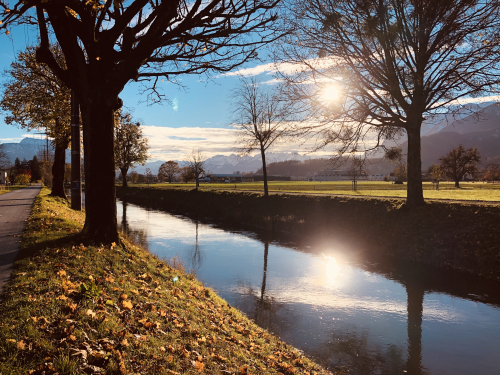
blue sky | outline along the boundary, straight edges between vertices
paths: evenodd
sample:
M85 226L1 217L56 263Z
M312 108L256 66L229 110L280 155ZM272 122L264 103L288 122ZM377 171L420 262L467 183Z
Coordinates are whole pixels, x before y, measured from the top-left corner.
M123 100L126 108L132 110L135 118L139 119L145 124L144 133L148 136L151 148L151 160L159 159L163 160L173 158L178 159L194 148L202 148L209 157L219 153L227 155L233 152L235 136L234 132L229 126L231 111L231 91L239 83L235 73L206 80L206 76L189 75L179 76L178 80L184 85L185 89L171 83L163 83L166 96L171 100L173 105L169 103L150 105L141 102L145 101L145 96L139 95L140 85L134 82L129 83L120 96ZM2 72L7 69L18 53L28 46L36 43L36 34L29 31L26 26L12 28L9 37L4 34L0 35L0 68ZM6 125L0 113L0 143L19 142L25 137L39 137L13 126ZM270 71L273 65L265 62L255 62L242 68L246 74L256 75L262 74L262 81L271 81ZM261 57L267 56L267 52L262 50ZM288 149L283 149L279 151L288 151ZM6 79L2 76L2 82Z

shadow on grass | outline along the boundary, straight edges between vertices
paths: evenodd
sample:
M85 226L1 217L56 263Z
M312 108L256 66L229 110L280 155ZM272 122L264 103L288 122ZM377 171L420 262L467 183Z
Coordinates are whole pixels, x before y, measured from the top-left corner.
M80 233L70 234L57 239L52 239L32 244L26 247L21 249L15 260L15 262L38 255L40 251L49 248L55 248L76 245L78 245L84 241L85 237Z

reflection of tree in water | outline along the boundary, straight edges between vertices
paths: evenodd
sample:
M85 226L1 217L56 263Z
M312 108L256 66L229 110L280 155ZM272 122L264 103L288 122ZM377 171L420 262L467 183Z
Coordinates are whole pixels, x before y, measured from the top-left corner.
M122 201L122 219L118 226L119 230L127 236L130 240L148 250L148 243L147 232L143 230L139 229L131 229L129 224L127 220L127 202Z
M197 220L195 223L196 231L195 238L195 242L194 246L190 249L187 258L183 261L188 263L188 272L195 274L200 270L203 264L203 258L199 243L199 223Z
M254 288L250 282L238 281L238 287L239 293L235 302L238 308L243 311L261 327L281 336L285 336L287 331L294 329L295 316L291 310L287 308L287 304L280 302L272 296L266 294L266 288L267 270L269 247L269 241L264 241L264 257L262 282L259 288Z
M359 334L353 330L348 332L333 333L331 340L321 345L319 349L312 354L318 361L328 367L332 367L337 370L344 369L350 373L363 375L368 374L396 374L423 375L428 373L426 369L422 367L422 321L424 290L421 286L410 283L406 285L408 299L407 303L408 319L407 317L408 341L407 356L404 355L404 351L396 345L390 344L385 349L374 343L369 343L369 332L365 329Z
M369 374L403 374L406 368L404 357L404 351L395 345L391 344L384 349L379 345L375 345L369 342L369 332L365 329L359 334L353 331L339 333L333 332L331 340L320 345L318 349L310 354L326 367L339 371L343 370L350 374L362 375Z

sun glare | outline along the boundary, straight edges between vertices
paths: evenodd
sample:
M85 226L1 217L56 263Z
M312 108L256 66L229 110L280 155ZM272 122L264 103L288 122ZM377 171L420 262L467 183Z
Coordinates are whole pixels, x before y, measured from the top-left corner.
M340 98L342 91L340 85L336 84L332 84L323 88L321 95L322 99L329 102L336 101Z

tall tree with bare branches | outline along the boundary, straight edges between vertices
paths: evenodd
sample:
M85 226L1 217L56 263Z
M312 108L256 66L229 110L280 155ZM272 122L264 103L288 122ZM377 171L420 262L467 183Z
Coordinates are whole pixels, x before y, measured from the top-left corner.
M199 188L199 181L201 176L206 172L205 167L205 163L207 159L206 155L202 151L193 149L187 156L186 164L195 180L196 184L196 190L200 189Z
M477 148L473 148L465 149L461 144L456 148L451 150L444 156L439 159L441 168L446 176L455 181L455 187L460 188L459 182L468 175L473 178L478 171L477 165L481 162L481 157Z
M422 184L420 131L425 117L467 109L467 102L480 95L496 92L500 81L499 71L500 41L500 1L496 0L366 0L362 1L340 0L288 0L283 26L292 32L278 53L281 60L297 64L296 72L282 77L288 81L290 98L304 101L318 122L315 129L323 134L324 144L336 145L340 153L351 153L369 150L379 146L383 140L402 132L408 136L407 164L408 168L407 205L411 207L424 204ZM342 99L328 100L336 95Z
M114 111L123 106L119 95L129 80L141 81L145 86L148 102L162 100L161 86L163 81L176 82L179 75L227 72L256 57L258 47L274 41L278 35L272 26L277 17L274 8L280 0L234 0L184 0L162 1L136 0L5 0L0 3L0 30L8 31L13 24L30 24L38 28L40 44L37 50L37 60L46 64L74 92L80 103L82 117L85 160L86 216L83 232L94 242L110 243L118 240L114 176L115 167L113 141ZM60 66L51 51L52 36L58 41L64 54L67 66Z
M293 128L291 124L289 103L280 99L278 90L274 90L267 88L259 83L253 76L251 79L240 78L240 84L233 94L234 101L233 106L233 119L231 126L237 130L238 137L237 144L239 145L238 150L241 154L248 154L255 150L260 152L262 160L262 166L264 185L264 195L268 197L268 181L267 174L266 153L273 145L286 140L293 135Z

